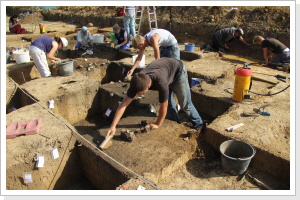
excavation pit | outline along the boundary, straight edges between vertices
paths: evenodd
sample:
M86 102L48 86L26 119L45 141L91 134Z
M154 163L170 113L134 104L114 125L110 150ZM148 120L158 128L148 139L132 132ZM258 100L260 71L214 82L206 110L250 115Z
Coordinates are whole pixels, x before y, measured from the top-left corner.
M246 180L235 182L236 178L223 171L221 165L221 155L217 150L222 142L231 138L241 139L257 148L257 153L251 162L248 172L256 175L259 179L275 189L288 190L290 177L289 132L290 128L289 107L289 90L285 90L278 95L270 96L257 96L251 93L251 99L240 103L234 103L230 92L233 87L236 68L243 66L245 59L241 57L236 58L225 55L221 57L217 52L205 53L196 46L194 52L184 52L184 39L180 40L181 57L188 70L189 82L194 78L200 78L205 80L191 88L193 103L207 124L200 134L190 137L187 127L166 119L163 126L159 129L144 133L137 134L132 142L124 141L120 136L122 129L136 130L141 128L141 120L155 121L157 114L150 111L151 106L158 110L157 92L150 91L142 99L135 99L127 109L117 128L117 135L112 139L113 145L108 149L100 152L99 147L105 136L119 103L125 96L129 83L123 81L127 71L132 67L132 56L138 53L133 49L123 51L115 50L110 42L94 46L93 54L81 55L85 52L72 49L59 52L57 56L63 59L74 59L74 73L67 77L55 75L55 66L50 66L53 77L45 79L40 78L33 62L23 64L9 63L7 67L7 94L13 98L7 98L7 109L14 107L18 109L6 114L6 123L42 118L42 126L38 135L22 136L7 141L6 190L135 190L141 185L148 190L165 189L190 189L194 190L227 189L253 189L253 184ZM274 77L253 74L254 78L252 88L255 92L264 94L277 92L284 89L289 84L279 81ZM271 116L245 117L241 114L245 111L250 111L266 103L271 103ZM267 69L256 65L250 65L257 73L290 75L286 73ZM45 155L45 167L36 169L35 160L37 152ZM24 184L21 174L28 171L33 173L33 183ZM226 132L226 128L241 122L246 124L233 132ZM146 66L155 58L150 47L146 52ZM54 147L58 148L60 157L56 159L51 158L51 151ZM49 100L54 100L54 108L49 108ZM184 114L179 112L182 121L187 121ZM182 184L187 182L183 177L188 177L192 184ZM75 31L71 31L69 37L73 39ZM244 48L244 55L251 51ZM111 109L109 116L105 114ZM17 93L13 90L18 86ZM234 43L241 48L240 44Z
M162 128L149 133L137 135L136 140L130 143L121 139L118 133L112 141L114 146L102 152L98 149L105 136L119 103L123 99L130 83L122 81L124 77L122 70L131 67L127 63L116 61L111 62L95 68L91 71L83 70L90 65L88 64L81 69L75 69L75 73L67 77L60 76L33 80L21 85L26 91L37 99L39 103L23 107L7 115L7 123L18 117L18 113L29 112L34 105L34 110L41 105L48 109L48 101L53 99L55 107L49 112L62 118L70 127L74 127L78 134L68 129L62 132L60 128L53 130L59 122L52 119L46 120L53 114L45 114L45 110L26 116L30 119L38 116L42 117L45 124L40 135L19 137L15 140L29 139L33 137L39 138L46 136L50 142L52 137L48 131L60 133L54 137L63 142L68 135L73 135L75 139L69 149L76 153L71 155L77 158L73 160L67 157L63 158L69 160L71 166L80 164L80 168L74 171L76 180L64 178L67 172L63 171L55 184L50 185L30 184L24 185L21 180L17 183L8 181L8 188L13 189L69 189L74 187L82 190L89 189L107 190L122 189L133 189L140 185L151 190L156 189L179 168L187 163L194 163L188 167L195 166L196 160L207 157L208 163L204 160L202 164L212 166L216 173L220 173L224 176L229 176L220 168L220 154L213 148L226 139L233 136L226 136L222 130L215 131L214 126L218 126L218 118L235 106L231 99L231 95L218 89L220 83L230 86L232 82L220 77L214 81L208 79L200 84L203 91L199 91L199 84L192 87L192 96L195 106L204 119L208 120L211 124L196 138L187 138L188 127L175 123L166 119ZM133 101L127 109L122 120L118 126L117 133L125 128L133 131L140 127L141 120L154 121L157 113L151 113L150 106L158 110L159 105L156 91L149 91L144 98L139 98ZM34 162L27 161L25 167L16 165L10 169L14 172L16 166L25 171L33 168ZM261 167L260 170L267 171L272 175L272 165L267 168ZM258 161L253 160L252 167L256 168L255 162L260 163L266 157L262 156ZM190 72L195 74L192 69L192 63L186 63ZM209 141L199 152L199 144L203 144ZM13 140L8 140L7 145L13 147ZM87 58L94 64L98 58ZM40 168L33 174L40 177ZM78 58L76 62L87 62L82 58ZM41 84L47 93L39 91ZM111 108L111 114L107 117L105 113ZM180 113L180 117L185 121L184 114ZM85 180L84 185L79 184L81 180ZM276 187L287 188L285 184ZM258 154L263 155L262 150L258 150ZM131 183L129 188L125 187L127 183ZM282 179L289 177L286 173ZM43 151L36 145L37 150ZM277 159L273 155L274 163ZM288 162L282 166L289 166ZM49 124L48 121L56 121ZM199 159L195 160L195 154ZM136 175L140 175L144 180ZM45 144L51 146L51 143ZM79 183L74 185L70 183ZM35 157L29 154L28 156Z

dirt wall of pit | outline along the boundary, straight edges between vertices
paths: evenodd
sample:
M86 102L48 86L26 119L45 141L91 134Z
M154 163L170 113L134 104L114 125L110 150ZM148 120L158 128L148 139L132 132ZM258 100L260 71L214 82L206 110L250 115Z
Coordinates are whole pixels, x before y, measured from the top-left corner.
M114 159L108 156L92 146L89 142L78 137L78 142L81 144L78 146L78 150L82 166L83 172L85 176L93 185L99 189L104 190L114 190L120 185L129 180L129 176L126 175L126 171L118 166L114 160Z
M182 43L187 42L194 42L199 46L204 42L210 43L212 34L216 31L226 27L242 27L244 31L244 39L251 43L255 35L261 35L265 37L274 37L290 47L290 18L288 6L241 6L237 9L234 9L230 6L156 6L156 10L158 27L166 29L173 33L178 38L183 35L185 35L197 37L196 41L178 40ZM123 17L115 17L116 11L119 7L113 6L94 7L84 6L57 6L57 9L40 9L36 8L42 15L45 20L53 20L70 22L74 20L79 27L91 23L99 28L112 27L116 22L123 27ZM242 55L253 56L263 60L262 52L259 47L255 45L245 47L240 41L234 41L232 51ZM8 16L14 13L20 13L21 11L28 10L28 8L12 6L6 8ZM143 15L141 33L147 33L149 28L147 16Z

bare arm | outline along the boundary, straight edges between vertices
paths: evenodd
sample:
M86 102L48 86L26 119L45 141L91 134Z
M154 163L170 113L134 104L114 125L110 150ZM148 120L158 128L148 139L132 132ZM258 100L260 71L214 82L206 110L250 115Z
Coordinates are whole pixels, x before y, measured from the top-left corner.
M127 16L126 11L125 13L126 9L126 6L123 6L123 10L124 16Z
M107 133L106 138L111 137L113 137L115 134L116 130L116 126L119 121L124 113L128 105L131 103L132 99L127 96L126 96L121 103L118 108L116 112L112 123Z
M128 41L128 40L127 36L124 36L124 41L121 43L117 45L121 46L125 45Z
M53 41L52 44L52 48L48 54L47 53L47 58L51 60L52 62L52 60L56 61L61 60L61 59L54 56L55 53L58 48L58 43L55 41Z
M241 41L246 45L252 45L248 43L242 38L244 37L240 37L239 41L240 40Z
M13 26L12 23L9 23L9 28L13 28L19 24L20 23L15 23Z
M155 129L159 128L162 124L166 116L167 112L168 104L168 99L166 102L162 103L160 103L159 115L158 116L156 123L152 124L150 124L151 129Z
M137 66L139 65L141 61L144 54L144 49L142 50L140 50L135 62L131 69L132 70L129 70L127 74L128 76L132 75L132 74Z
M160 35L159 34L155 34L151 37L150 42L150 43L154 50L154 53L155 59L159 59L160 58L160 54L158 42L160 38Z
M268 63L268 49L267 48L263 48L263 55L265 62L266 66Z

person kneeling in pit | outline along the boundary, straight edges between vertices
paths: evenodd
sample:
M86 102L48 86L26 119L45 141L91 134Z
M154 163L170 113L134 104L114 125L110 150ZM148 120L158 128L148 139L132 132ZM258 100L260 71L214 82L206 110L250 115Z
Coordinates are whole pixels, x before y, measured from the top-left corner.
M227 51L231 50L231 49L227 44L235 39L237 39L241 41L246 45L251 45L251 44L246 42L243 38L244 31L240 28L232 27L228 27L230 28L224 28L214 33L213 37L212 38L212 44L210 48L207 49L210 50L217 51L221 53L225 53Z
M268 66L274 67L283 65L285 63L289 63L290 61L290 50L288 47L278 40L274 38L266 38L266 39L261 36L255 36L252 43L262 46L263 50L263 55L265 62L265 63L263 66L267 67ZM268 54L268 50L271 50L270 54Z
M125 97L119 106L116 112L112 123L107 133L106 138L113 137L116 131L116 127L127 107L135 97L137 95L143 95L149 90L158 90L160 106L157 121L150 124L150 129L157 129L162 125L167 113L171 116L171 120L181 123L177 113L173 97L173 93L176 94L180 107L186 114L193 125L193 128L201 132L201 129L204 125L202 119L194 106L192 102L186 67L184 65L182 61L173 58L163 57L152 62L144 69L138 73L135 73L131 79L130 86Z
M89 43L91 45L93 45L93 37L91 33L89 32L87 27L85 26L84 25L80 31L78 31L77 36L77 45L76 43L75 49L87 49L85 48L89 47Z
M128 49L130 46L130 35L128 34L127 33L124 28L120 28L117 23L113 26L113 30L115 35L115 39L117 40L115 48L118 49Z

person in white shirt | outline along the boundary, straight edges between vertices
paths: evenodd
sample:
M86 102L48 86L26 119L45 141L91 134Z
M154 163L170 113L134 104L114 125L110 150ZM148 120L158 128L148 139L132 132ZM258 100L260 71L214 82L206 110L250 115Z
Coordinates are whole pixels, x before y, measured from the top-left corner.
M132 75L137 66L139 65L141 61L146 47L151 46L154 50L154 55L155 59L158 59L162 57L166 57L173 58L179 60L180 60L180 48L179 48L177 40L173 34L168 31L164 29L154 29L149 32L145 35L143 36L139 35L135 36L132 40L132 44L133 48L140 50L137 58L134 64L127 74L128 76Z
M77 36L77 45L76 43L75 49L81 48L83 46L87 47L89 46L89 42L92 46L94 42L93 41L93 37L91 33L89 32L87 27L85 26L84 25L80 31L78 31Z

